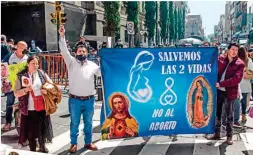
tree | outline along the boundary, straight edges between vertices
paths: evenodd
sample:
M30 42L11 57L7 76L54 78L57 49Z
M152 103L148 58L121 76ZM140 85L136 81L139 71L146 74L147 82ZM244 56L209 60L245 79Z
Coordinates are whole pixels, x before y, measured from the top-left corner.
M145 4L145 9L146 13L145 16L146 22L145 24L147 28L148 34L148 36L149 44L150 42L154 37L155 33L156 19L155 20L156 12L156 1L146 1Z
M139 17L139 2L137 1L128 1L126 6L127 20L127 21L131 21L134 22L135 39L135 43L136 41L138 31Z
M185 34L185 24L186 18L185 20L186 15L185 17L186 11L186 6L184 6L182 13L182 38L184 38Z
M182 18L182 13L181 9L178 9L177 14L178 12L178 17L177 15L178 19L177 21L178 23L178 39L182 39L183 38L182 33L182 28L183 30L182 25L182 21L183 23Z
M173 37L174 41L175 42L176 42L178 38L178 13L177 12L178 10L175 6L174 13L174 19L175 17L174 22L175 20L174 25L175 30L174 35L174 39Z
M160 4L160 14L161 30L161 34L163 41L163 43L165 43L167 38L168 38L168 2L166 1L161 1Z
M117 1L105 1L104 4L104 16L106 24L105 28L107 33L107 36L112 36L113 39L119 31L120 33L120 15L119 11L120 3Z
M169 42L172 43L174 36L175 29L174 24L175 20L174 19L174 14L173 5L173 1L170 1L169 4Z

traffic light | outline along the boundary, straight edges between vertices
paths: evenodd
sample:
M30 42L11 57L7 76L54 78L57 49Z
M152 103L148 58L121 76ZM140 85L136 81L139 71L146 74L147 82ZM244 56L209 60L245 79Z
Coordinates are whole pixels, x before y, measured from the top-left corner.
M54 11L53 13L50 13L51 17L51 22L56 25L57 23L57 15Z
M62 10L61 4L63 3L60 1L55 1L55 9L58 13L59 12Z
M59 24L61 25L65 24L67 20L66 17L67 14L63 12L59 12Z

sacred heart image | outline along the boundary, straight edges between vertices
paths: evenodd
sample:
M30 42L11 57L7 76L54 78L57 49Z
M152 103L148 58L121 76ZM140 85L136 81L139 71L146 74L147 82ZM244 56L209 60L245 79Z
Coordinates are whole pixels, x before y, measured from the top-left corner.
M111 110L111 114L107 117L101 129L102 137L102 139L112 139L121 138L134 137L138 136L138 123L134 117L130 114L129 110L130 104L129 100L126 95L122 93L117 92L112 94L109 98L109 105Z
M187 98L187 109L188 121L192 128L197 128L195 129L202 128L208 125L213 111L212 106L213 108L213 94L210 85L205 78L206 77L201 76L197 76L193 81L189 90Z
M27 87L31 85L31 82L29 78L24 76L21 77L22 82L22 86L25 87Z

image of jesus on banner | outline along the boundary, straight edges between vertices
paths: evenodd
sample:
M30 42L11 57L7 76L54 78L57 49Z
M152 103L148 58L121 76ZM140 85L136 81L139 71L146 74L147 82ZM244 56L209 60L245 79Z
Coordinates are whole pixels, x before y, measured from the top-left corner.
M101 129L102 134L102 138L103 140L108 139L114 139L121 138L134 137L138 136L138 123L135 119L135 118L130 115L129 110L129 104L130 106L129 99L124 94L116 92L112 94L109 98L109 105L111 110L111 114L107 117Z

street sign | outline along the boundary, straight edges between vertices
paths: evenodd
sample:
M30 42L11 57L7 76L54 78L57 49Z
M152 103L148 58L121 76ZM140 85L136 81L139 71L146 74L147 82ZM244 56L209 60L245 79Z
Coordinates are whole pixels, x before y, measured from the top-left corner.
M127 30L128 34L134 34L134 22L131 22L127 21Z

